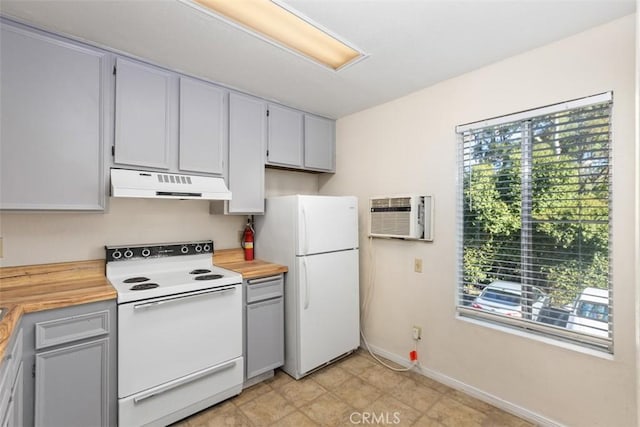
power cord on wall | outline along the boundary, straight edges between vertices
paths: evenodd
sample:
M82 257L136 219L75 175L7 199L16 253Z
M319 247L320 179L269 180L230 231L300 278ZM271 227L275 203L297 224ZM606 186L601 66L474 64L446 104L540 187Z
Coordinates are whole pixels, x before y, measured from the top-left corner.
M419 365L418 359L414 360L410 366L403 368L394 367L386 363L373 353L365 336L362 326L367 319L367 316L369 312L369 306L373 296L375 281L375 271L374 267L375 255L373 251L372 237L369 237L368 251L369 253L369 285L364 296L364 299L362 307L361 322L361 327L360 334L367 350L371 357L383 366L391 370L398 372L406 372ZM414 340L414 351L417 355L417 340Z

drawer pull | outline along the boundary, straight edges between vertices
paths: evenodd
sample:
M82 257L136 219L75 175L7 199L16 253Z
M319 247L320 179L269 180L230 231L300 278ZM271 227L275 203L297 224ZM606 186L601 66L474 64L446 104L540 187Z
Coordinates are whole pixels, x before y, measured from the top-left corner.
M246 282L250 285L253 285L271 282L276 282L281 280L281 276L271 276L273 277L269 277L254 279L250 279Z
M187 384L194 382L203 378L235 367L237 361L231 361L219 366L216 366L195 374L186 377L169 384L163 385L137 396L133 399L135 405L154 396L165 393Z

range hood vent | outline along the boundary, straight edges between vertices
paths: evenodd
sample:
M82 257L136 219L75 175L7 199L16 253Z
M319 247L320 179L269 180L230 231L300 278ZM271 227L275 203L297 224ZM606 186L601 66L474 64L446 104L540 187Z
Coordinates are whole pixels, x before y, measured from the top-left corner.
M231 200L231 193L227 188L222 178L191 175L174 174L161 172L140 171L124 169L112 169L111 170L111 197L148 198L185 199L220 200Z

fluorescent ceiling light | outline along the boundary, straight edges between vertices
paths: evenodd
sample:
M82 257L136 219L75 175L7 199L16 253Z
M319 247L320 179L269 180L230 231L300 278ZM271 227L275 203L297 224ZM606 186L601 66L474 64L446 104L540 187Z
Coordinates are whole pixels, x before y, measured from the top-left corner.
M339 40L317 26L302 18L283 5L270 0L182 0L183 3L190 4L194 3L198 5L197 9L212 12L225 20L229 20L246 30L279 46L309 58L334 70L342 69L345 65L352 64L365 57L363 53Z

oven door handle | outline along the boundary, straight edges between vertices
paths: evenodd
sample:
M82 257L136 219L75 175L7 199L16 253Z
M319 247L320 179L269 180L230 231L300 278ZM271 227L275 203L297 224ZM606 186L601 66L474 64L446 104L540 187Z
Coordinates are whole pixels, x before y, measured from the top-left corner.
M133 305L133 309L136 310L147 309L170 303L176 303L181 302L198 297L209 295L222 295L231 292L235 291L236 287L234 286L230 286L212 290L208 290L200 292L188 294L189 295L175 296L173 297L155 301Z
M155 396L172 390L192 382L199 380L203 378L235 367L237 361L231 361L221 365L212 367L198 373L190 375L174 382L164 385L158 387L150 390L133 398L134 404L136 404Z

